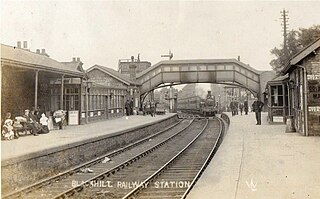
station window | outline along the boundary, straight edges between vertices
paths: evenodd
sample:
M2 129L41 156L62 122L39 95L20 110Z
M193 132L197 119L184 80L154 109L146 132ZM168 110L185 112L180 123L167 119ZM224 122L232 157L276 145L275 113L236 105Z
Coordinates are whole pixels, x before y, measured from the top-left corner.
M283 102L284 98L283 87L282 85L277 85L275 86L271 86L271 105L274 106L284 106Z

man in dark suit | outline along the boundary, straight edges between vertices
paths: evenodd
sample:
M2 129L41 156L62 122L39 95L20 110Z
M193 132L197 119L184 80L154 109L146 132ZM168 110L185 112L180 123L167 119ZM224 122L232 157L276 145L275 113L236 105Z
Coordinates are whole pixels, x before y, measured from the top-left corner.
M30 110L26 109L28 110L25 110L25 114L23 115L24 119L25 117L27 122L26 124L27 128L32 130L32 133L34 136L38 136L38 131L39 131L37 127L36 126L36 120L35 116L30 114Z
M244 104L244 109L245 115L248 115L248 101L245 101Z
M134 103L133 98L132 98L129 105L130 107L130 115L133 115L133 111Z
M261 114L262 108L264 105L265 104L258 99L260 98L256 98L256 99L252 105L253 110L255 113L257 124L255 125L261 125Z

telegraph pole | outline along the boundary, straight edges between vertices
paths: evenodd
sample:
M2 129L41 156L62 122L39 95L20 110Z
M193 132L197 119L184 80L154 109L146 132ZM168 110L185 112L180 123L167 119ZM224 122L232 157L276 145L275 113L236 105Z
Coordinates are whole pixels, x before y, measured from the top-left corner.
M282 33L283 31L284 43L284 49L285 57L288 58L289 58L289 56L287 44L287 38L288 24L289 26L288 22L288 18L289 20L288 15L289 11L286 11L284 8L283 11L279 12L281 13L281 17L280 19L282 20L282 24L281 24L283 28Z

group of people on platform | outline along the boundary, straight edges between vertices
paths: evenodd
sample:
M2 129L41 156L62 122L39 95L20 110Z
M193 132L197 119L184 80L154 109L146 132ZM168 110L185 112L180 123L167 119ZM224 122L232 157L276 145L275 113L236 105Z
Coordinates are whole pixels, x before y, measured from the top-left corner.
M156 113L156 109L157 103L153 101L150 100L144 103L143 102L142 110L141 110L144 116L149 114L153 117L155 117ZM133 97L131 100L127 100L125 103L126 116L134 115L135 114L139 114L139 112L134 113L134 106Z
M155 117L156 113L156 111L157 103L153 101L147 101L149 102L145 102L143 105L143 115L147 115L149 114L153 117Z
M238 115L240 110L241 115L242 115L244 111L245 116L246 115L248 115L249 110L248 101L244 101L244 103L240 103L236 101L232 101L230 104L230 108L232 113L232 116ZM256 98L252 105L252 111L255 112L256 120L257 121L256 125L261 125L261 112L264 105L265 104L258 99L260 98Z
M40 111L37 109L30 110L28 109L27 108L22 116L18 116L13 119L12 118L12 114L9 112L7 112L5 117L2 123L2 138L6 140L10 140L19 138L19 132L24 131L24 132L28 131L35 136L38 136L38 134L42 134L49 133L48 122L48 116L47 118L44 112L40 116Z
M66 117L66 111L60 110L55 111L51 114L54 119L49 119L44 112L40 112L40 108L34 108L31 110L28 109L24 110L24 114L20 116L12 117L12 114L8 111L1 123L1 138L5 140L19 139L19 134L23 132L25 135L28 131L31 135L37 136L40 134L44 134L49 133L49 129L53 129L54 125L62 129L62 125L66 125L65 115Z
M237 115L238 115L240 110L241 115L242 115L244 111L245 115L247 115L249 110L248 103L248 101L244 101L244 103L240 103L236 101L232 101L230 104L230 108L232 113L232 116Z
M134 106L133 97L131 100L127 100L125 103L125 105L126 115L129 116L134 114Z

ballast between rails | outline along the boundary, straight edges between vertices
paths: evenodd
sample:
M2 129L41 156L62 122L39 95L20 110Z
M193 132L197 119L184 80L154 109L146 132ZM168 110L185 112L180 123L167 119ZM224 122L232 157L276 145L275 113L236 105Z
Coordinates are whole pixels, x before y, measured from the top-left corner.
M206 128L208 124L208 120L207 118L205 126L201 130L193 140L186 146L176 155L172 158L164 165L138 186L122 198L123 199L134 199L136 194L145 187L146 184L152 180L152 179L161 174L161 172L173 163L174 163L175 160L184 153L184 151L190 147L204 131Z
M28 186L21 189L8 194L2 197L3 199L14 198L21 198L22 196L42 187L46 186L52 183L61 179L66 178L78 172L82 168L89 167L100 162L106 157L112 157L123 152L132 148L140 144L149 140L149 139L154 137L160 134L173 128L182 122L184 120L181 120L176 123L156 133L146 137L131 144L123 148L121 148L110 153L105 154L92 160L63 172L51 177L47 178Z
M214 146L211 151L207 158L202 167L199 171L194 179L191 183L191 186L189 187L188 188L181 198L181 199L185 199L198 180L199 179L206 168L215 154L219 146L222 141L223 137L223 133L225 129L224 125L223 120L217 117L218 120L220 124L220 131L218 137L218 138L215 143Z
M85 188L90 186L90 182L97 180L101 180L109 176L114 173L138 160L148 154L153 152L155 150L163 145L168 142L187 128L193 123L194 119L187 125L187 126L180 130L176 133L158 144L133 157L126 161L102 173L87 180L81 184L68 190L53 197L55 199L63 199L68 198L76 193L81 191Z

